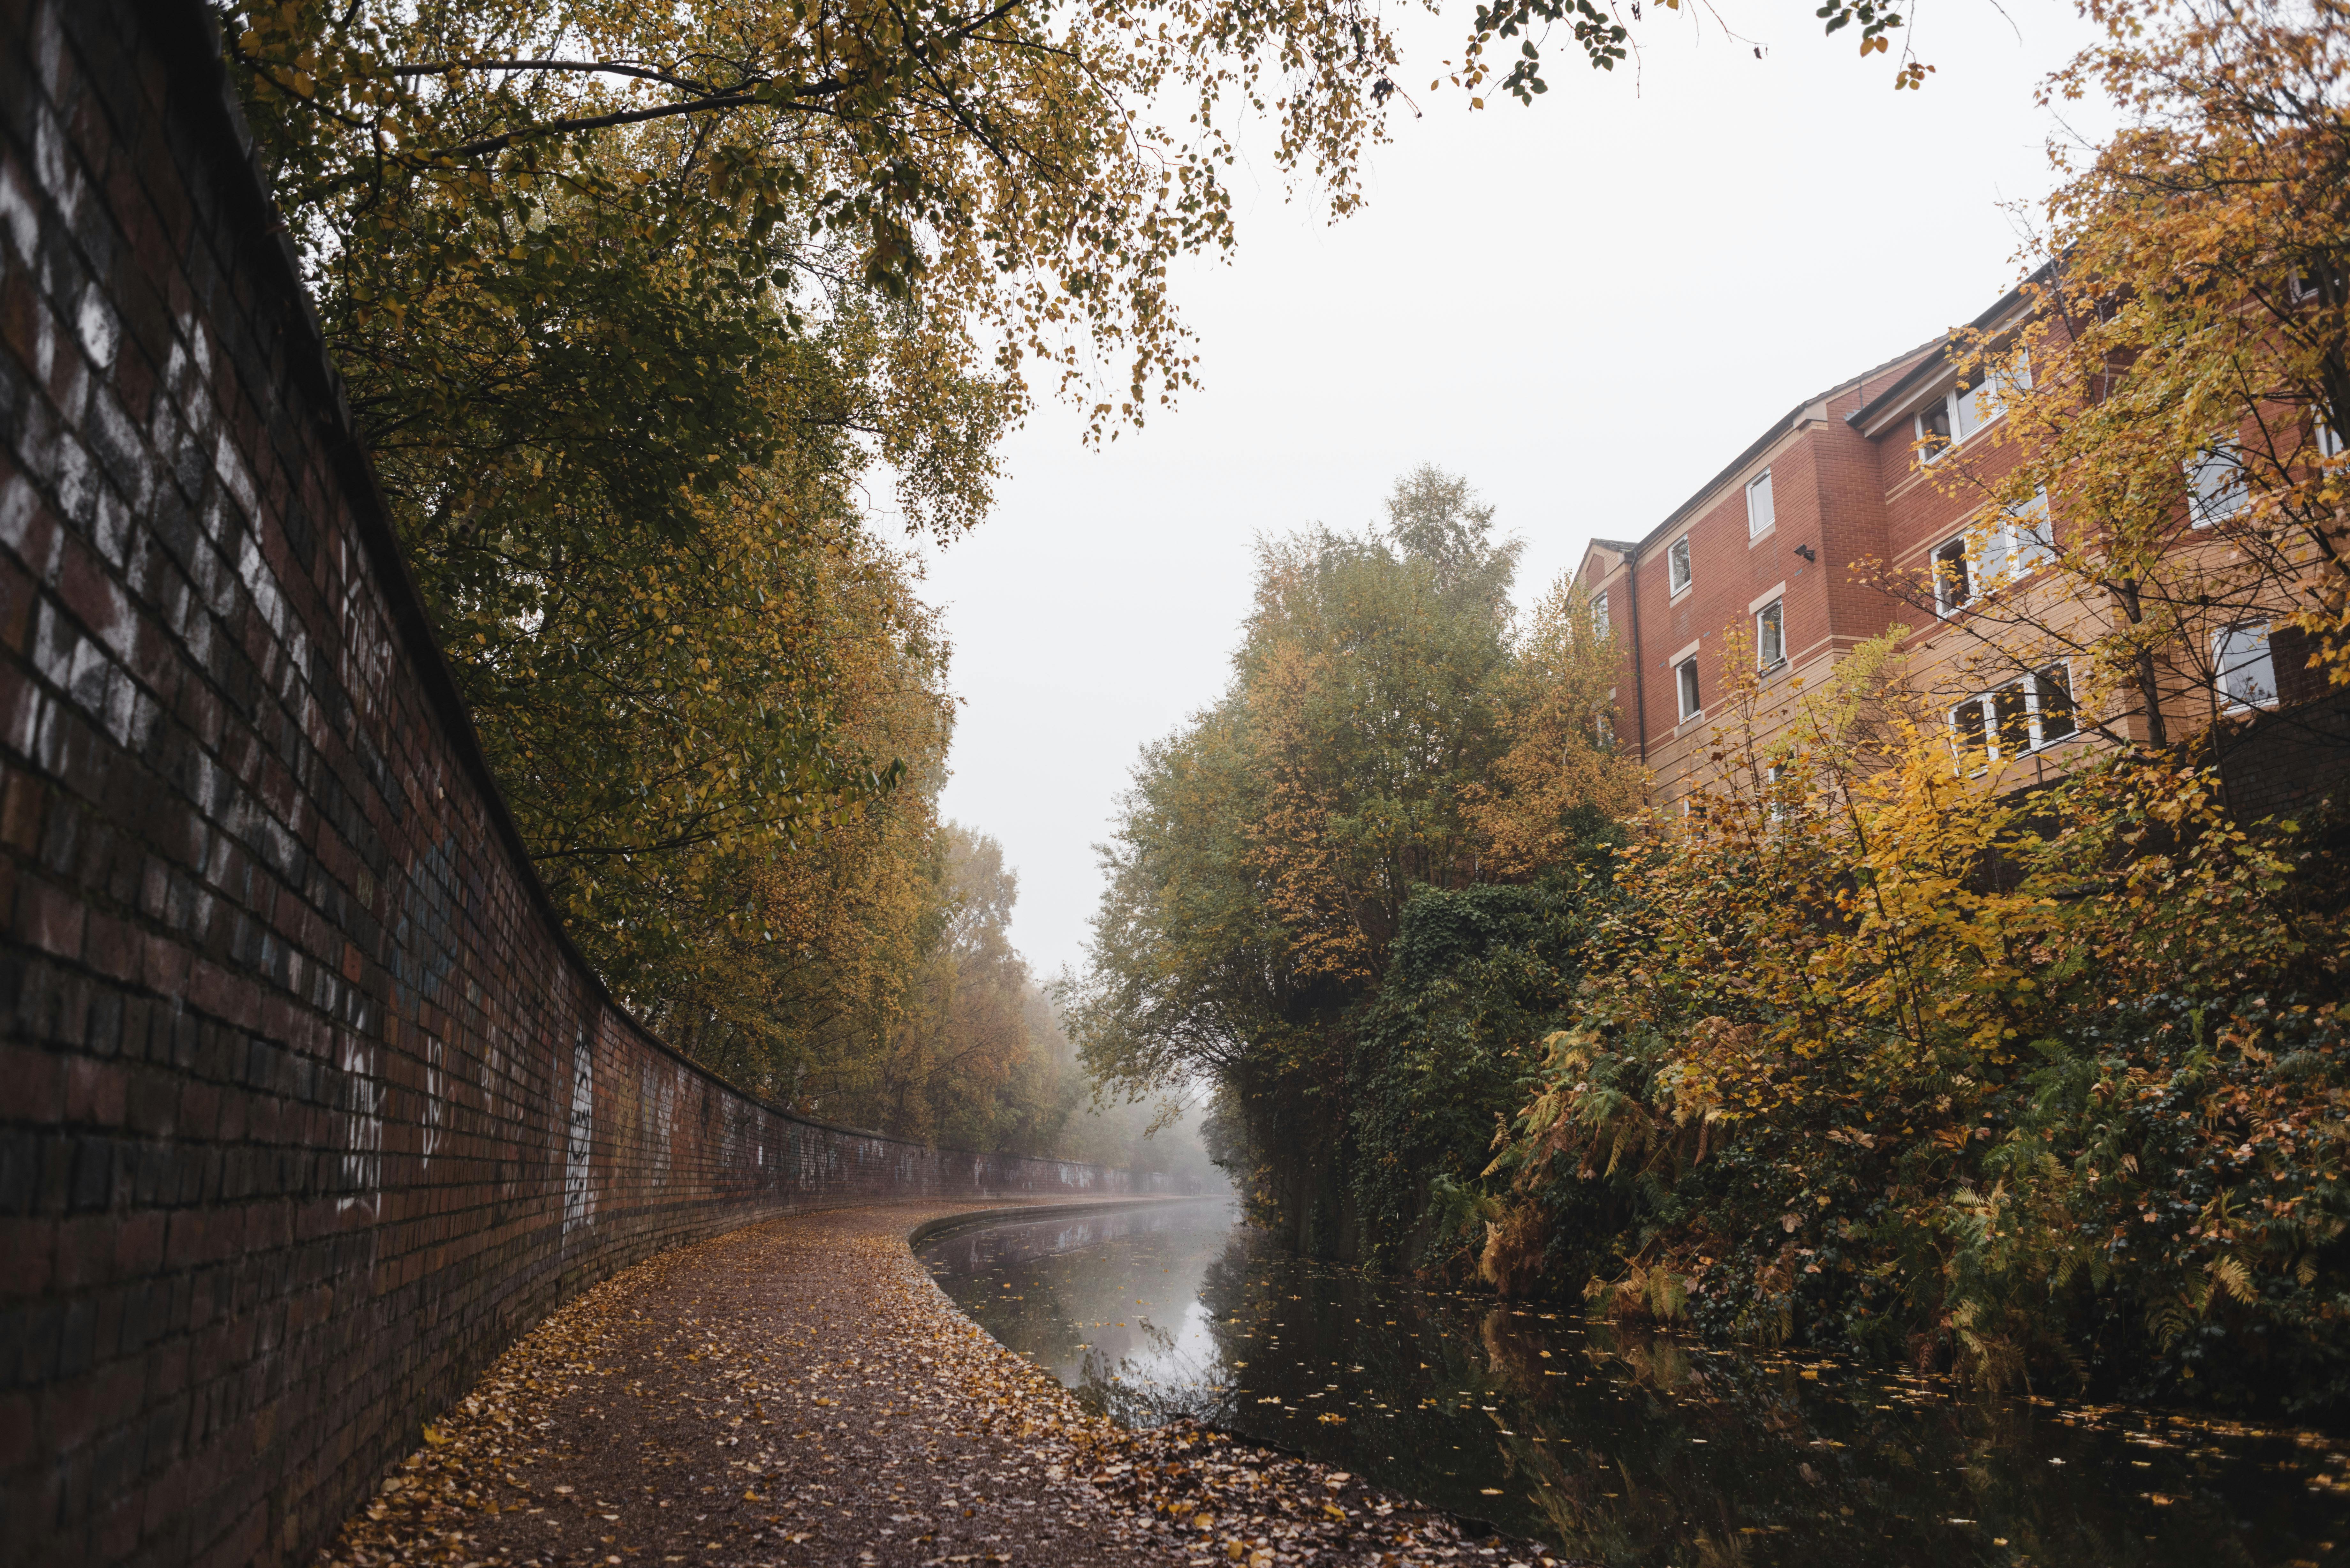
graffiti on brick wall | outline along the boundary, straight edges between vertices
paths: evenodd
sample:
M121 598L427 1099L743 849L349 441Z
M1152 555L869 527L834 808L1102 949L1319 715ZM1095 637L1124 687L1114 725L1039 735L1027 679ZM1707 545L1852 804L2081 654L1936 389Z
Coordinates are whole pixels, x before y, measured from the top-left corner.
M593 1179L594 1063L588 1031L578 1029L573 1052L564 1193L563 1227L566 1237L592 1220L594 1202Z
M382 1184L384 1085L380 1075L380 1052L372 1043L346 1031L338 1034L339 1108L342 1128L340 1173L336 1199L338 1218L376 1218Z

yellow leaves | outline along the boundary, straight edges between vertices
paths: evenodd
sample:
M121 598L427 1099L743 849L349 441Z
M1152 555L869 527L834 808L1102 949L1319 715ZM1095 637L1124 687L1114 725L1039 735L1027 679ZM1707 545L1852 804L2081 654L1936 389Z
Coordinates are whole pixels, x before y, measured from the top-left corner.
M2250 1272L2241 1261L2231 1255L2221 1255L2211 1260L2206 1266L2206 1272L2228 1295L2241 1303L2251 1304L2257 1300L2258 1294Z

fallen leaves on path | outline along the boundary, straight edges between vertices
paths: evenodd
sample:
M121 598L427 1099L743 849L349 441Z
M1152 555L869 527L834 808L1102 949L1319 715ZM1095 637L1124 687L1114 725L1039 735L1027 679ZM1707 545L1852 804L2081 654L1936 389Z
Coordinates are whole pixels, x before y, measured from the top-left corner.
M583 1293L499 1356L463 1400L423 1428L424 1444L393 1469L320 1559L321 1568L371 1568L375 1564L750 1565L1184 1564L1188 1568L1287 1568L1292 1564L1547 1563L1536 1547L1473 1534L1458 1520L1363 1486L1355 1476L1236 1442L1188 1423L1132 1432L1087 1410L1049 1375L999 1345L948 1303L904 1245L909 1226L958 1206L883 1207L789 1217L662 1254Z

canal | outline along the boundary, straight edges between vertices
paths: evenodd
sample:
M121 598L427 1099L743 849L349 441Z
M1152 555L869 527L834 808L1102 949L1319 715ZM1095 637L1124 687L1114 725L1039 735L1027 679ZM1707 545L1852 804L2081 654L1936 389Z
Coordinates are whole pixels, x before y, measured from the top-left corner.
M1776 1355L1584 1322L1577 1314L1388 1281L1284 1253L1218 1201L992 1224L932 1238L920 1255L946 1293L1003 1344L1046 1367L1092 1406L1134 1426L1184 1417L1358 1472L1375 1482L1597 1563L1690 1567L1965 1563L2095 1565L2350 1564L2350 1447L2321 1435L2200 1416L1972 1394L1934 1378L1801 1355Z

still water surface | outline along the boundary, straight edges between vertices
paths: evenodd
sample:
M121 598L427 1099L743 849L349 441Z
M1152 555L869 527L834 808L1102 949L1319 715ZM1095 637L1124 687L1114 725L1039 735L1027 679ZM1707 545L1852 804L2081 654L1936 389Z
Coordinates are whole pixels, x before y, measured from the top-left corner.
M1981 1397L1928 1378L1824 1360L1709 1348L1697 1341L1586 1324L1575 1316L1379 1279L1285 1254L1220 1201L995 1224L934 1238L920 1251L941 1288L1001 1342L1043 1364L1094 1407L1136 1426L1183 1416L1357 1471L1374 1481L1577 1555L1612 1563L1702 1568L1770 1564L2275 1565L2350 1565L2350 1446L2314 1433L2136 1409Z

